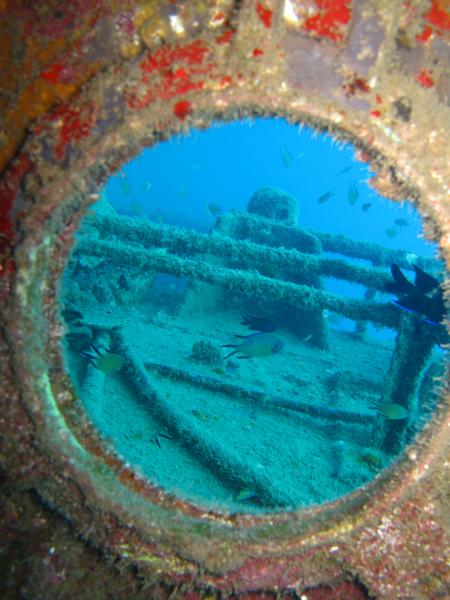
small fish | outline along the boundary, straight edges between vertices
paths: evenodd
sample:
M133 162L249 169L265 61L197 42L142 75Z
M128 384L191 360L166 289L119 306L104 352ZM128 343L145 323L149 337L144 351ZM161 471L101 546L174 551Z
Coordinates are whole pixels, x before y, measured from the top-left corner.
M187 196L188 192L188 189L186 185L182 184L181 183L178 189L178 195L183 198Z
M160 449L161 447L161 443L160 443L158 435L157 435L154 437L149 439L149 440L151 443L155 443Z
M80 325L72 324L69 331L65 336L66 341L76 350L80 350L86 346L91 341L93 336L91 328L86 326Z
M103 372L104 374L109 375L120 371L124 363L124 358L116 353L109 353L99 356L96 360L95 364L96 368Z
M132 212L133 210L134 215L138 217L142 217L144 214L144 210L142 205L137 201L133 201L131 204Z
M334 175L336 176L340 176L349 172L352 168L352 166L347 166L339 172Z
M377 410L378 414L383 416L389 420L399 420L404 419L408 417L408 411L402 406L398 404L392 403L383 403L377 400L369 402L370 407Z
M365 212L367 212L371 207L372 205L369 201L368 203L364 203L361 207L362 211Z
M218 367L216 366L211 368L211 371L219 375L226 375L226 373L223 367Z
M122 190L122 191L126 197L130 198L132 194L132 187L129 181L126 177L127 176L121 176L120 182L120 186Z
M330 191L329 191L321 195L317 200L318 204L321 204L325 202L331 198L333 195L334 197L334 193Z
M264 317L260 317L252 315L244 315L241 324L248 327L251 330L268 333L273 332L277 329L277 325L272 321Z
M395 220L395 224L400 227L404 227L409 226L409 222L405 219L404 218L400 218Z
M81 355L89 359L89 363L101 371L106 375L109 375L120 371L124 364L124 358L117 354L109 352L106 348L102 347L103 353L95 346L91 342L90 346L91 352L84 351L80 352Z
M127 278L124 273L121 273L118 279L118 284L121 289L128 290L129 288L129 284Z
M397 295L399 299L392 301L398 306L406 311L416 313L424 317L424 321L432 325L438 325L444 318L446 314L446 308L444 300L444 292L437 279L424 271L414 264L412 265L415 272L415 280L413 284L403 273L398 265L394 263L391 266L391 273L393 281L386 283L385 290L393 293Z
M147 180L147 182L146 180L142 186L142 190L145 191L150 191L154 187L152 183L151 182Z
M240 491L236 497L236 501L242 502L248 500L253 499L257 497L257 493L252 490L245 488L244 489Z
M223 359L226 360L231 356L238 353L243 356L236 356L239 359L270 356L281 351L286 345L278 338L271 333L256 333L249 336L246 336L240 344L231 344L223 345L224 348L236 348Z
M218 217L223 214L223 211L220 206L214 203L206 203L205 207L206 209L207 214L214 217Z
M283 164L285 168L290 168L292 165L293 161L293 157L285 145L282 145L280 149L281 157Z
M396 228L393 227L391 228L386 229L386 235L390 238L394 238L396 237L398 232Z
M161 432L149 439L150 442L156 444L160 449L161 447L160 437L168 440L173 440L173 438L169 435L167 433Z
M205 414L200 411L196 410L197 409L192 409L191 414L199 420L205 422L209 422L210 420L210 418Z
M347 197L349 204L353 206L357 201L359 196L357 185L355 182L349 184Z

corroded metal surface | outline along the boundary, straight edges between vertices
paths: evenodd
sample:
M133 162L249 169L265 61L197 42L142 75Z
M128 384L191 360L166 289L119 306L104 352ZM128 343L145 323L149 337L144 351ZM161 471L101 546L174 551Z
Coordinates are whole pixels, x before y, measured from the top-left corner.
M315 598L443 598L449 595L448 544L448 392L444 393L437 415L399 464L368 487L338 502L295 513L267 517L223 515L186 504L141 480L98 439L84 415L63 372L59 343L61 329L56 319L55 293L76 226L87 205L96 199L96 186L142 147L194 126L206 127L216 118L228 119L246 115L282 115L294 122L306 122L356 144L361 158L371 162L378 174L370 183L396 200L413 197L424 215L428 234L439 242L448 267L450 263L450 208L448 198L450 8L445 0L380 2L340 0L150 2L79 1L62 4L49 1L17 6L7 0L1 3L3 60L1 105L5 120L0 139L1 163L5 168L0 187L1 211L1 293L3 324L1 341L2 407L0 420L3 491L2 550L7 567L3 594L30 598L81 597L88 587L91 597L167 597L171 592L190 599L253 592Z

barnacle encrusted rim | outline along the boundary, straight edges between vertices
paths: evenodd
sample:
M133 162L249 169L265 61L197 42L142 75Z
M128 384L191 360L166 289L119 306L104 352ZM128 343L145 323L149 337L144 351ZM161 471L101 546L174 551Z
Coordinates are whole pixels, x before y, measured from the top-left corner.
M135 529L141 545L146 546L140 537L159 541L166 555L172 544L175 529L177 544L188 548L190 536L198 534L200 527L203 544L218 547L238 540L240 551L228 557L228 568L236 565L257 547L264 552L287 543L290 547L315 545L328 539L332 529L333 536L357 527L373 509L387 502L390 496L404 493L408 487L425 475L426 466L436 449L436 437L440 437L446 414L442 408L431 424L420 436L413 448L407 451L403 458L368 485L339 500L316 507L270 515L233 515L203 508L181 500L148 483L137 475L105 446L84 416L68 378L65 374L59 345L61 330L58 320L56 303L58 282L72 240L64 222L69 218L73 232L78 221L95 197L76 192L68 199L62 198L52 206L58 214L50 223L51 232L46 231L26 237L16 256L19 266L15 291L21 334L15 343L18 369L25 375L20 378L23 396L35 420L37 437L44 451L50 453L66 475L75 481L91 511L112 512L122 522ZM47 500L83 528L83 517L78 506L75 511L57 482L41 491ZM43 306L49 329L44 326L37 327L33 315ZM133 551L127 541L128 555L139 562L144 554L144 546L139 552ZM348 131L343 132L331 123L326 129L347 139L351 136ZM193 114L192 123L201 122L203 127L208 121L200 109L198 118ZM239 115L253 115L256 111L240 106ZM316 125L313 117L301 115L297 120ZM123 542L114 543L110 539L107 543L123 553ZM54 172L51 188L58 191L60 183ZM208 557L196 555L194 551L190 559L208 562ZM81 182L76 188L89 190L89 183ZM45 189L49 198L56 199L54 195L47 184ZM167 523L171 519L171 532L162 533ZM224 118L236 115L234 107ZM27 183L32 186L36 180L34 175ZM92 176L89 172L83 181L88 182ZM325 130L324 123L321 118L318 125ZM38 289L44 290L40 299ZM168 135L169 128L160 134ZM259 107L258 116L264 112ZM78 181L81 173L76 170Z

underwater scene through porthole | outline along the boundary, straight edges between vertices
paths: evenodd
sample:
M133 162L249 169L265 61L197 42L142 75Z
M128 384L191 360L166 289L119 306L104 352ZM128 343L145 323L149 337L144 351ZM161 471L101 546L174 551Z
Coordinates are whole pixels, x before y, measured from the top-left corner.
M435 246L423 239L421 217L410 202L396 203L380 196L366 184L373 175L368 165L355 159L355 148L307 128L291 125L279 118L235 121L177 137L145 150L108 181L80 228L61 282L60 304L64 330L64 360L87 414L101 436L138 472L167 491L211 509L258 513L289 510L333 500L367 483L398 456L430 418L438 400L447 338L442 284L443 268Z

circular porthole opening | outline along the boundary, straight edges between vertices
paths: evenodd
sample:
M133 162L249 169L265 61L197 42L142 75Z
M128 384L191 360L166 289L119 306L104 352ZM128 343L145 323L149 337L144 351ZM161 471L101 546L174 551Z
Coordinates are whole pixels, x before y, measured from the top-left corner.
M435 246L423 239L421 219L411 202L395 203L377 194L367 183L373 174L350 144L337 144L331 137L275 119L256 119L222 124L146 148L105 183L98 202L84 219L63 275L59 303L65 329L64 352L66 365L89 419L120 456L149 481L186 500L218 511L256 513L292 510L333 500L361 487L394 461L433 414L444 369L442 348L447 339L442 281L444 271Z

